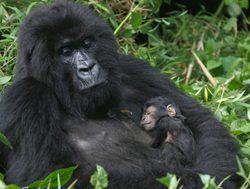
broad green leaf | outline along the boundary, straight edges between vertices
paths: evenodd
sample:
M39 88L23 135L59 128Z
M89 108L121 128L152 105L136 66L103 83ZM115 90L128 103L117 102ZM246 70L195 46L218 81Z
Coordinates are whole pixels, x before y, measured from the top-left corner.
M0 77L0 85L6 84L7 83L11 80L11 76L2 76L4 77Z
M211 177L210 175L204 175L200 174L199 177L200 175L201 180L204 185L203 189L217 189L215 182L215 177Z
M220 61L210 60L207 62L207 69L210 70L220 67L222 64Z
M39 181L35 181L35 182L29 185L29 189L34 188L38 188L42 189L43 188L47 188L47 186L50 186L52 188L59 186L61 187L65 185L70 179L71 178L73 173L77 167L78 166L74 166L72 167L59 169L59 170L54 171L48 175L45 179ZM58 178L60 179L58 182Z
M212 55L216 50L217 49L217 45L215 41L213 40L215 39L208 39L205 44L205 47L208 52Z
M248 122L246 121L248 120L239 119L234 121L233 121L231 125L230 124L230 128L231 132L235 134L236 135L244 134L249 133L250 133L250 123Z
M166 176L159 178L157 178L157 182L158 181L163 185L168 187L170 184L170 180L172 179Z
M131 15L131 23L134 30L137 30L140 26L142 22L142 18L141 14L140 14L137 12L133 12Z
M228 14L232 17L236 17L240 15L242 10L241 9L240 5L236 3L232 3L228 5L227 10Z
M248 9L249 7L249 0L239 0L239 4L241 8L243 8Z
M235 28L237 28L237 19L233 17L233 18L228 19L226 25L224 25L223 29L228 32Z
M91 177L90 182L95 189L103 189L108 187L108 175L104 168L99 165L96 165L96 171L94 173Z
M222 62L223 69L224 69L228 76L229 75L231 76L235 70L236 68L240 66L240 61L241 63L242 59L237 57L232 56L228 56L226 57L221 57L220 56L219 61Z
M20 189L22 188L18 186L13 184L9 184L11 185L7 185L5 189Z
M176 175L171 174L167 174L165 177L159 178L156 180L158 181L165 186L169 187L167 188L170 189L177 189L178 187L178 186L180 179L177 179Z

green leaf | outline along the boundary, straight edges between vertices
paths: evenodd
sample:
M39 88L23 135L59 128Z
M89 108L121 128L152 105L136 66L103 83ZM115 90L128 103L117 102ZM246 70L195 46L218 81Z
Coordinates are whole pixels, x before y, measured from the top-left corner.
M96 165L96 170L92 176L91 177L90 182L95 189L100 189L107 188L108 184L108 175L104 168L99 165Z
M237 3L239 1L237 0L224 0L226 6L227 5L234 3Z
M1 172L0 174L0 180L1 182L4 178L4 176Z
M141 14L137 13L138 12L133 12L131 15L131 23L134 30L137 30L141 24L142 22L142 18Z
M232 3L228 5L227 10L228 14L232 17L236 17L240 15L242 10L241 9L240 5L236 3Z
M204 185L203 189L215 189L217 188L215 182L215 177L211 177L210 175L204 175L200 174L199 177L200 175L201 180Z
M168 187L170 184L170 182L171 178L166 176L159 178L157 178L157 182L158 181L163 185Z
M48 175L45 179L38 181L36 181L29 185L29 189L32 188L47 188L49 185L51 189L52 188L55 187L60 186L60 187L65 185L70 179L71 178L73 173L77 167L78 166L74 166L72 167L59 169L59 170L54 171Z
M210 53L212 56L216 50L217 52L217 48L219 47L219 44L216 43L214 39L208 39L205 44L206 51Z
M4 8L0 3L0 22L1 24L4 16Z
M0 77L0 85L6 84L7 83L11 80L11 76L2 76L4 77Z
M0 142L2 142L3 143L11 149L13 149L13 148L7 137L1 133L0 134Z
M1 189L5 189L6 187L6 186L4 182L0 180L0 187Z
M20 189L22 188L18 186L13 184L9 184L11 185L6 185L8 186L4 189Z
M245 134L250 133L250 124L247 120L239 119L237 120L235 120L231 123L230 128L231 132L235 134L236 135Z
M158 181L165 186L169 188L167 189L177 189L178 187L178 186L180 179L177 179L176 175L171 174L167 174L165 177L159 178L156 180Z
M240 61L243 59L236 57L232 56L229 56L225 57L220 57L219 60L222 64L224 70L226 71L227 75L230 75L231 76L235 70L236 68L240 66Z
M210 70L220 67L222 64L220 61L210 60L207 62L207 69Z
M248 9L249 7L249 0L239 0L239 4L241 8L243 8Z
M107 7L108 6L102 3L96 3L95 6L99 8L109 14L110 14L113 12Z
M240 160L238 156L236 158L239 170L237 173L239 175L243 177L247 176L246 175L244 168L243 168Z
M235 28L237 28L237 19L235 18L232 18L228 19L228 20L224 27L223 28L224 30L228 32Z

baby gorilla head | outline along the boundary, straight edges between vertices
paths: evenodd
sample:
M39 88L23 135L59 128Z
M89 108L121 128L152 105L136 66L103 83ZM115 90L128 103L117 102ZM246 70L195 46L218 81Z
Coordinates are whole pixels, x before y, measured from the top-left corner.
M184 126L184 122L185 117L181 113L178 107L174 103L173 101L166 97L160 97L156 97L149 100L145 103L144 108L144 112L141 120L141 124L144 130L151 136L153 140L151 147L156 148L160 146L165 143L171 143L175 145L179 148L182 143L181 141L189 141L193 139L191 131L186 127ZM189 148L188 143L186 148Z
M170 117L174 117L181 118L182 120L183 117L180 112L179 108L175 105L173 101L166 97L159 96L159 97L152 98L149 100L144 104L143 113L141 121L141 124L144 129L148 131L154 129L158 121L162 118L167 116Z

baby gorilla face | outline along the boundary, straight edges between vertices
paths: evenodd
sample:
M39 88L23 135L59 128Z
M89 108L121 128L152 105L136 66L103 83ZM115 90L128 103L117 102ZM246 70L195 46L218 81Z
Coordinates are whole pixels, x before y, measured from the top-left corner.
M161 106L153 105L149 106L145 109L141 120L141 124L146 131L149 131L155 128L156 127L156 123L160 118L165 116L174 117L176 115L176 111L173 105L172 104L168 104L165 108L159 108L163 106Z
M156 121L160 118L157 115L157 108L154 106L149 106L144 113L141 120L141 124L145 130L148 130L146 131L153 129L155 127L156 123Z

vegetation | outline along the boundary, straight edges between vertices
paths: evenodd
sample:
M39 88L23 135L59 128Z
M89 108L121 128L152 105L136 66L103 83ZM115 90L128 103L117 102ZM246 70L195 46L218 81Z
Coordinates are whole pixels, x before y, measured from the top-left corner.
M211 109L211 110L226 126L239 143L241 151L240 158L241 162L240 167L240 174L244 179L241 189L250 188L250 86L250 34L248 30L250 22L243 11L249 7L248 0L222 0L217 10L214 14L208 13L205 8L199 13L192 15L187 11L184 10L165 13L160 7L169 5L170 0L131 0L127 1L109 0L104 1L94 0L85 1L83 0L78 0L78 2L90 5L108 21L113 28L122 53L133 54L137 57L146 60L154 67L160 70L163 74L167 74L181 89ZM17 53L17 35L20 24L26 15L33 9L52 1L50 0L25 0L21 1L13 0L2 0L0 3L0 91L12 83ZM92 177L92 184L97 184L96 188L105 188L107 183L105 171L99 167L95 177ZM178 180L175 176L169 175L164 178L159 181L170 188L176 188ZM67 180L74 168L63 170L62 175L58 172L53 175L57 178L55 182L61 186L65 183L59 178L63 177ZM204 188L220 188L220 185L214 184L214 179L207 175L202 175L202 179L205 185ZM52 186L52 182L53 172L49 177L42 182L47 186ZM11 188L20 188L13 185L7 187L1 180L4 176L0 175L0 188L4 187ZM0 133L0 141L11 147L6 138ZM32 184L33 188L39 186ZM98 175L102 176L98 181Z

